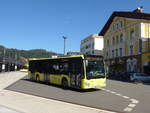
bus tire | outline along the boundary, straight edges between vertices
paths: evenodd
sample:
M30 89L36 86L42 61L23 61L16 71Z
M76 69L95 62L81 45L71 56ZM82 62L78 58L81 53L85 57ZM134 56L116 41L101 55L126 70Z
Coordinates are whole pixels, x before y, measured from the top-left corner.
M62 86L64 89L68 88L68 82L66 78L63 78L62 81Z
M39 75L36 75L36 82L40 82L40 80Z

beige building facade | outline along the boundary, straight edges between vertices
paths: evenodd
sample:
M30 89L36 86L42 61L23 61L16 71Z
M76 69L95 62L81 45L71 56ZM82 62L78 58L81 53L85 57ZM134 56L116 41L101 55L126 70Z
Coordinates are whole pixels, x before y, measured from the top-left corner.
M149 62L149 60L148 58L144 58L146 54L148 57L150 50L150 14L142 12L142 9L139 8L131 12L114 12L110 17L105 25L99 34L100 36L101 34L104 38L104 58L109 68L109 70L132 72L143 72L144 70L144 62Z

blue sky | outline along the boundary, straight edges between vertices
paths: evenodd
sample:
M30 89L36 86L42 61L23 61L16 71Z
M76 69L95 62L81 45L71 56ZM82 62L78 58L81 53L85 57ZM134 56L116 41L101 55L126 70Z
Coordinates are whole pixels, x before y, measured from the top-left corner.
M12 48L23 49L27 50L40 48L59 53L63 53L63 40L62 36L68 37L67 42L67 51L80 51L80 41L91 34L99 33L113 11L131 11L140 6L144 6L144 12L150 12L150 0L0 0L0 45L3 45L8 48Z

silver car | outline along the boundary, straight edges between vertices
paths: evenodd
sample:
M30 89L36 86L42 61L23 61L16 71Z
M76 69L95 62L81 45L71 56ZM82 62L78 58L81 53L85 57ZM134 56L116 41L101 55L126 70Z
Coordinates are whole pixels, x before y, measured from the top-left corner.
M130 80L136 82L146 82L150 81L150 75L145 74L141 73L132 73L130 76Z

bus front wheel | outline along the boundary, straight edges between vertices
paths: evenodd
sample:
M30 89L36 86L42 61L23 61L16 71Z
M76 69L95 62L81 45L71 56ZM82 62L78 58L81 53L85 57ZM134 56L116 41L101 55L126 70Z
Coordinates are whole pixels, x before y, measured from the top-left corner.
M62 81L62 87L64 88L68 88L68 83L67 79L63 78Z

